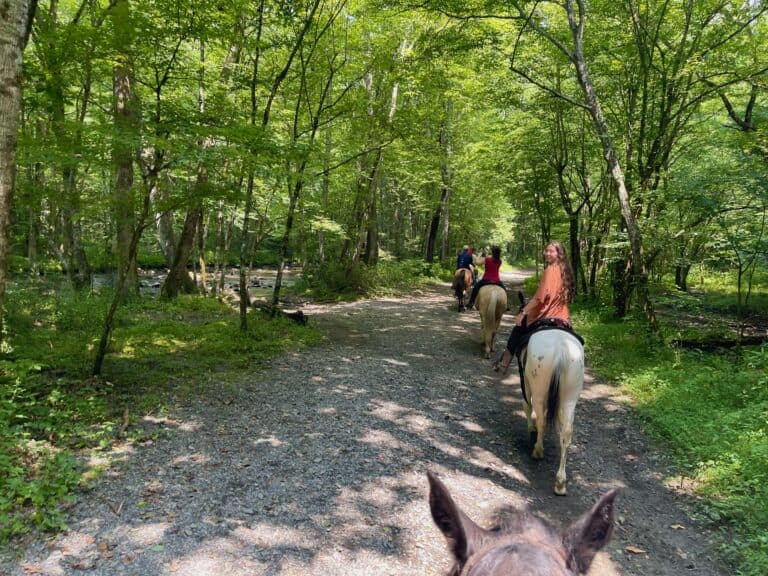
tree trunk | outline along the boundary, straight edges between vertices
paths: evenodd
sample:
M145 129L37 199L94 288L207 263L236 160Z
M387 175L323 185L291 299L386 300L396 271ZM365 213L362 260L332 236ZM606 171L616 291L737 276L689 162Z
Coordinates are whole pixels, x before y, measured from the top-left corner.
M225 252L224 250L225 238L225 207L224 200L220 199L218 203L218 208L216 214L216 241L214 255L214 266L212 290L214 296L219 297L222 293L220 285L220 278L224 277L226 266L223 260Z
M207 295L208 291L207 284L208 280L207 275L207 268L205 251L206 245L207 229L204 216L201 214L198 225L197 234L197 240L198 262L200 278L199 276L198 288L201 294Z
M448 198L451 192L449 188L443 186L441 190L441 195L439 203L435 210L431 219L426 243L425 256L425 261L431 264L434 260L435 250L438 232L440 225L441 216L446 208Z
M330 182L330 163L333 150L333 146L332 130L328 127L325 132L325 147L323 159L324 168L321 186L321 201L320 206L321 214L327 217L328 213ZM318 258L321 263L324 263L326 259L325 234L323 230L318 231Z
M156 224L156 234L158 246L163 254L167 268L172 267L174 256L174 248L176 243L173 225L172 213L168 210L155 211L154 217ZM160 185L155 185L151 192L151 201L153 206L162 206L166 196L165 190Z
M113 163L115 172L114 203L116 230L116 243L115 250L117 270L125 270L124 287L124 297L138 294L138 276L136 263L128 261L129 255L130 241L134 234L135 223L134 210L134 180L133 167L134 150L131 144L135 133L132 79L129 70L121 65L117 65L114 70L115 121L116 137L113 146Z
M80 209L80 199L77 187L78 160L81 140L79 125L75 130L66 125L65 110L65 81L63 77L63 65L57 52L61 47L46 44L44 48L54 55L48 59L45 71L46 83L46 90L50 97L52 130L55 136L58 151L62 159L57 167L61 172L63 191L59 196L61 209L58 213L60 221L56 229L60 232L58 249L59 257L70 284L74 289L79 290L89 285L90 271L82 244L78 214ZM54 30L58 23L58 2L54 1L49 4L48 18L43 21L45 32L54 37ZM84 84L84 97L86 101L82 103L79 121L83 122L90 85L90 78L86 78Z
M579 238L579 223L578 212L569 213L569 247L571 264L575 277L575 287L578 291L580 286L582 295L585 291L584 268L583 269Z
M233 235L235 215L237 211L238 207L234 205L231 217L227 221L227 213L223 210L222 217L222 224L223 228L221 236L221 241L220 268L217 280L217 296L223 294L227 269L229 264L229 254ZM242 177L238 185L242 186Z
M608 165L609 171L616 187L621 213L624 220L630 244L631 254L631 266L633 279L632 286L637 292L641 306L651 329L657 333L659 328L652 302L649 295L647 274L644 267L642 236L630 204L630 200L623 174L603 111L590 76L583 50L583 38L585 11L583 0L567 0L566 7L569 22L574 42L573 62L576 68L577 78L582 89ZM579 5L579 13L577 17L574 8L574 1Z
M240 328L243 332L247 330L247 311L250 304L250 298L248 293L246 276L247 272L249 239L249 224L251 208L253 203L253 192L255 175L252 167L249 173L246 188L246 192L242 230L239 254L239 304Z
M450 198L452 194L452 172L451 168L452 150L452 146L450 124L453 111L453 105L452 101L449 97L446 102L445 111L446 117L440 128L439 137L441 152L441 159L440 166L443 191L443 201L441 202L442 214L442 238L440 255L440 259L443 263L448 261L448 249L450 225L449 210Z
M36 191L41 189L44 186L45 178L44 166L42 162L36 162L29 172L30 178L30 188L31 192L26 202L29 210L28 216L27 241L27 257L29 262L31 275L35 276L39 274L39 239L41 226L42 204L42 200ZM45 132L42 123L38 128L38 133Z
M173 264L161 288L160 294L162 298L173 299L181 293L191 294L197 292L196 286L187 269L190 254L194 245L194 240L199 223L202 218L202 206L198 204L187 213L179 241L175 252Z
M690 270L690 264L680 264L680 263L675 266L675 284L678 289L682 291L687 292L688 291L687 282L687 278L689 274Z
M36 4L36 0L18 0L5 3L0 14L0 341L4 333L3 313L7 278L11 215L16 174L16 151L21 107L22 61L23 52L28 38Z
M367 265L374 266L378 263L379 249L378 207L378 198L379 185L374 185L372 190L368 212L368 223L366 231L366 246L365 261Z
M611 266L611 273L614 313L617 318L623 318L626 314L629 304L630 288L629 284L630 272L630 264L624 259L616 259Z
M126 291L124 286L130 263L135 261L139 242L145 227L150 204L150 193L152 186L145 183L146 189L143 200L142 208L137 225L133 230L127 252L127 257L124 263L125 267L118 270L116 287L112 301L106 315L92 370L92 376L100 376L114 325L114 319L118 308L122 300L121 295ZM155 182L157 175L153 173L150 178Z
M366 213L365 242L365 251L364 260L367 264L372 266L377 263L379 246L378 241L378 214L377 197L379 189L380 171L383 153L381 148L379 148L374 161L374 166L367 184L368 198Z
M307 161L303 161L300 167L297 180L290 195L290 199L284 234L281 241L278 266L270 309L273 316L275 315L278 309L279 297L282 284L283 272L286 265L291 233L292 233L295 211L297 203L302 191L303 185L303 174Z

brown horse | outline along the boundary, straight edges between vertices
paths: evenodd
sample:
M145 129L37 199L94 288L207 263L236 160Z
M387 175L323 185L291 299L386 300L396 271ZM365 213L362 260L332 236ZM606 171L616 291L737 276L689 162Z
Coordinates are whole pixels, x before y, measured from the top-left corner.
M564 531L560 532L538 518L528 513L520 513L490 530L485 530L477 525L456 505L444 484L435 476L428 472L430 487L429 501L432 516L436 524L448 541L455 563L448 576L573 576L587 572L597 552L607 544L613 532L614 502L617 493L615 489L602 496L593 507Z
M458 312L466 311L465 298L468 292L472 290L473 276L471 270L464 268L460 268L455 271L452 286L453 290L458 302Z
M507 294L505 289L501 286L494 284L488 284L481 287L477 294L475 306L480 312L481 321L483 336L483 345L485 358L489 358L494 345L494 341L500 325L502 317L507 308Z

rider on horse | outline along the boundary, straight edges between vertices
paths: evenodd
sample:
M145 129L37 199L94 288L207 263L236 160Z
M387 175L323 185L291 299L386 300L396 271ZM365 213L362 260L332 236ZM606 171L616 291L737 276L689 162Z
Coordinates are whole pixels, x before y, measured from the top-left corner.
M482 287L487 284L496 284L506 289L500 278L500 269L502 262L500 255L502 250L497 246L492 246L491 250L492 256L484 258L484 271L482 279L474 285L468 306L470 309L473 307L477 294Z
M468 245L464 245L462 251L458 254L457 259L456 270L464 268L470 270L473 276L473 284L475 279L475 273L473 261L473 255L471 250Z
M505 372L511 359L526 342L531 331L539 327L558 328L572 332L569 310L569 304L573 299L575 288L574 276L561 242L553 241L547 245L544 254L547 265L535 295L522 307L515 319L515 324L509 338L504 356L500 361L502 368Z

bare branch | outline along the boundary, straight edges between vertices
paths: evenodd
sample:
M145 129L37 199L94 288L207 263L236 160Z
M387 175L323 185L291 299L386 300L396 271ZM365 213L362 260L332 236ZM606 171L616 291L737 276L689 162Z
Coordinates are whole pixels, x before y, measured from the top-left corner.
M574 99L553 88L542 83L532 77L525 71L515 67L510 67L512 72L521 76L534 85L548 93L573 105L590 112L589 106L585 103Z

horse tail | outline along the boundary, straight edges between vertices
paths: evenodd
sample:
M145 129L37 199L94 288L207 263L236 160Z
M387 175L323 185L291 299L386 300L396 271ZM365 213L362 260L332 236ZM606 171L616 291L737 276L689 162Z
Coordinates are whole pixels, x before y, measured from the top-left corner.
M461 298L464 292L465 280L465 276L466 272L464 269L460 269L458 274L454 277L453 286L455 295L457 298Z
M494 290L490 292L488 304L489 319L494 319L498 298L498 293Z
M550 383L548 391L547 406L547 424L550 428L554 424L558 409L560 394L560 384L561 368L563 364L562 350L558 350L550 378Z

